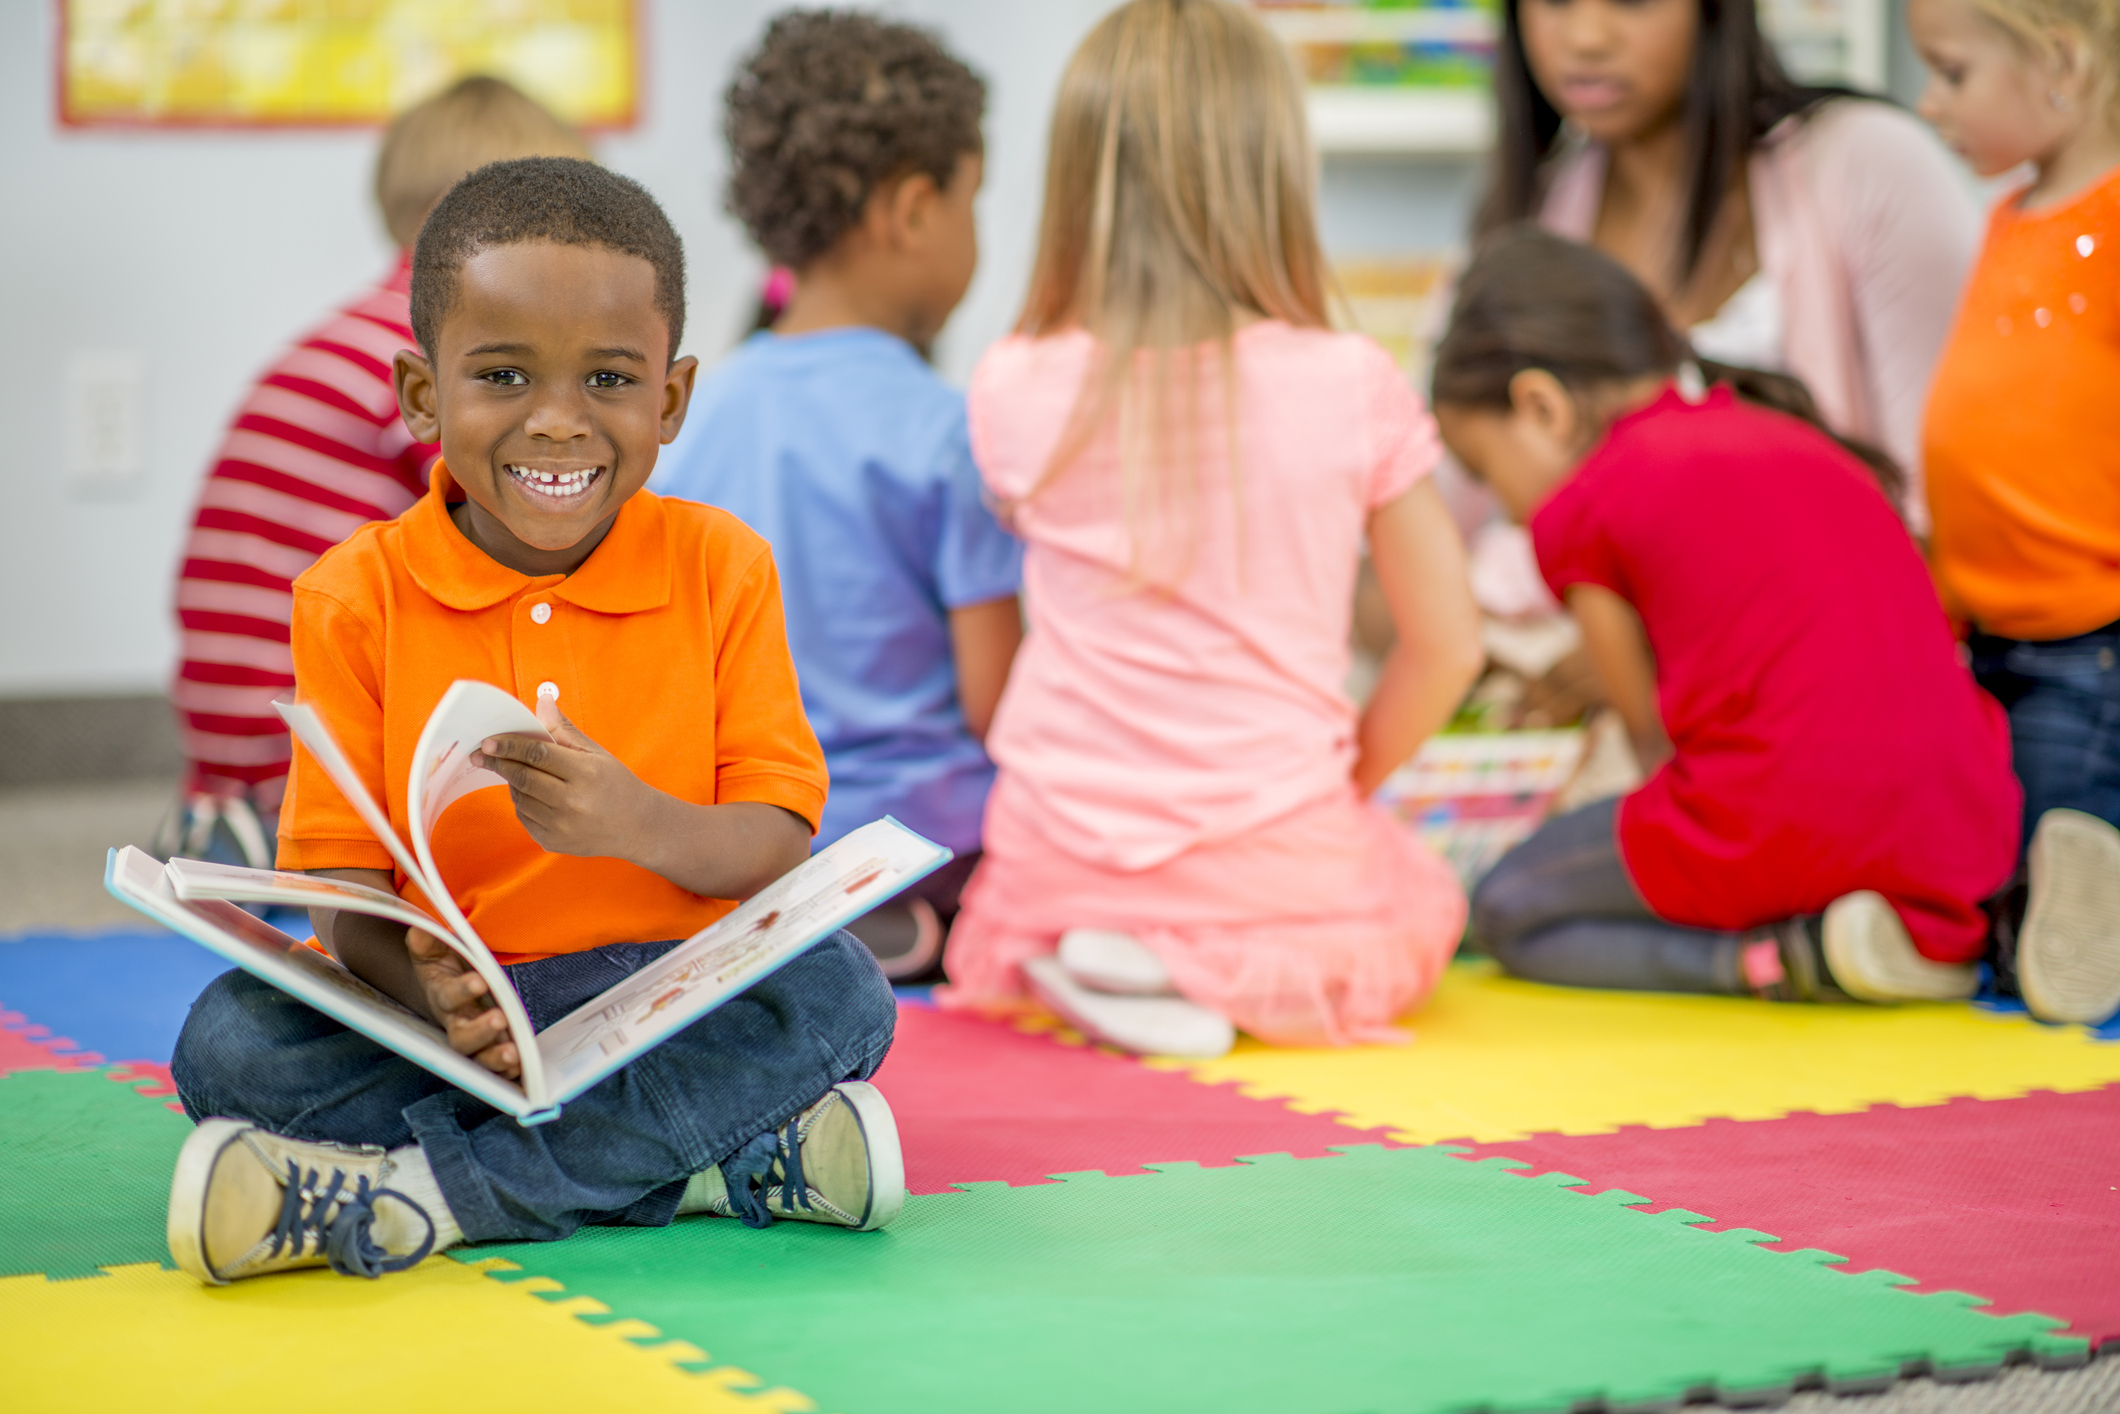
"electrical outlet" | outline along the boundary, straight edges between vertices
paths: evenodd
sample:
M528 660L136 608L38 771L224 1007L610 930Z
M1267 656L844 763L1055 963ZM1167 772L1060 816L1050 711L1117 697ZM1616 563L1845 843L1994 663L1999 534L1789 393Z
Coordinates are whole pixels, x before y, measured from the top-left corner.
M133 352L87 351L74 353L68 362L66 387L67 465L69 483L77 492L96 493L124 492L138 488L144 474L142 358Z

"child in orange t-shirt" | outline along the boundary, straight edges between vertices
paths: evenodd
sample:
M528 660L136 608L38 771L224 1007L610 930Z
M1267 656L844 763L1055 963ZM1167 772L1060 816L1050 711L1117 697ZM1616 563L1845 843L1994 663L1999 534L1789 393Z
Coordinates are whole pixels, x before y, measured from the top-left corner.
M1907 23L1932 76L1920 110L1984 176L2032 164L2034 179L1999 202L1931 390L1925 438L1934 572L1953 611L1970 623L1973 670L2009 712L2016 768L2023 785L2031 908L2000 923L2015 930L2015 977L2033 1014L2052 1021L2099 1021L2120 1006L2120 755L2120 445L2111 428L2120 368L2120 5L2113 0L1911 0Z
M535 1025L545 1028L804 860L826 796L825 763L801 710L769 547L727 513L642 490L659 451L681 428L697 364L675 355L683 325L683 248L646 191L585 161L536 158L482 167L449 192L423 226L413 260L410 317L423 352L396 355L396 385L408 429L442 449L427 496L397 520L365 527L296 580L292 646L298 691L324 707L349 759L406 834L405 765L421 725L452 679L477 676L533 701L557 744L500 736L472 757L509 784L463 797L432 833L438 866L474 927L496 943ZM893 1037L894 1001L869 951L842 932L616 1073L532 1130L242 971L217 978L191 1010L171 1069L196 1130L178 1156L168 1234L178 1265L211 1283L310 1265L373 1278L460 1241L560 1239L584 1223L666 1224L685 1211L881 1228L903 1204L902 1162L889 1106L867 1082ZM318 940L356 975L438 1025L456 1050L509 1078L521 1061L482 981L434 937L366 917L316 913ZM389 889L409 887L312 757L298 751L280 823L280 865Z

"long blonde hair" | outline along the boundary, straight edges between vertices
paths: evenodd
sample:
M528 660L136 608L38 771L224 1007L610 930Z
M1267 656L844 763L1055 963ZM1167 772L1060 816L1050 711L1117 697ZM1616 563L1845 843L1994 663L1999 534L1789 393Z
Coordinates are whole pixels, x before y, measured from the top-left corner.
M1299 82L1286 50L1247 8L1221 0L1133 0L1105 17L1076 50L1062 78L1053 114L1040 241L1018 332L1035 337L1081 328L1095 339L1098 351L1053 456L1025 499L1049 484L1115 419L1136 577L1166 579L1144 568L1154 542L1170 541L1190 560L1189 527L1200 492L1205 353L1217 354L1224 430L1232 432L1235 407L1233 337L1244 315L1315 328L1328 325L1325 272L1314 220L1314 168ZM1228 434L1230 490L1239 492L1235 437Z

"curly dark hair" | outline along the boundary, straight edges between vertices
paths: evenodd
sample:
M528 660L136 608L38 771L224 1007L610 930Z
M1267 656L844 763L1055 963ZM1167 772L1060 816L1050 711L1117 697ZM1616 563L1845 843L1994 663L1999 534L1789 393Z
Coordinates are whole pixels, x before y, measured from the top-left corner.
M724 96L724 130L733 163L725 203L772 261L799 270L828 251L857 220L875 187L897 176L921 171L946 186L964 155L980 151L986 83L927 31L854 11L794 11L779 14Z
M588 161L559 157L535 157L492 163L474 170L450 189L425 220L415 245L410 293L412 326L423 351L435 358L439 327L455 298L462 264L485 248L538 241L600 246L645 260L654 268L655 302L669 329L667 357L675 358L686 318L683 244L655 199L639 184Z

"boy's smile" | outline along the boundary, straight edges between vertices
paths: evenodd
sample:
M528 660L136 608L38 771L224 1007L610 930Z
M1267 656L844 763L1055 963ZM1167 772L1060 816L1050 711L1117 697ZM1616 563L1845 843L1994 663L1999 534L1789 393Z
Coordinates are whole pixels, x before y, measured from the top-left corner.
M620 508L649 479L659 446L676 437L690 394L696 359L670 359L668 326L655 305L654 269L646 260L605 247L536 241L485 248L461 264L455 295L437 332L434 363L407 352L397 356L400 399L409 429L423 440L439 440L450 474L469 498L453 515L465 535L498 562L530 576L572 572L600 542Z

